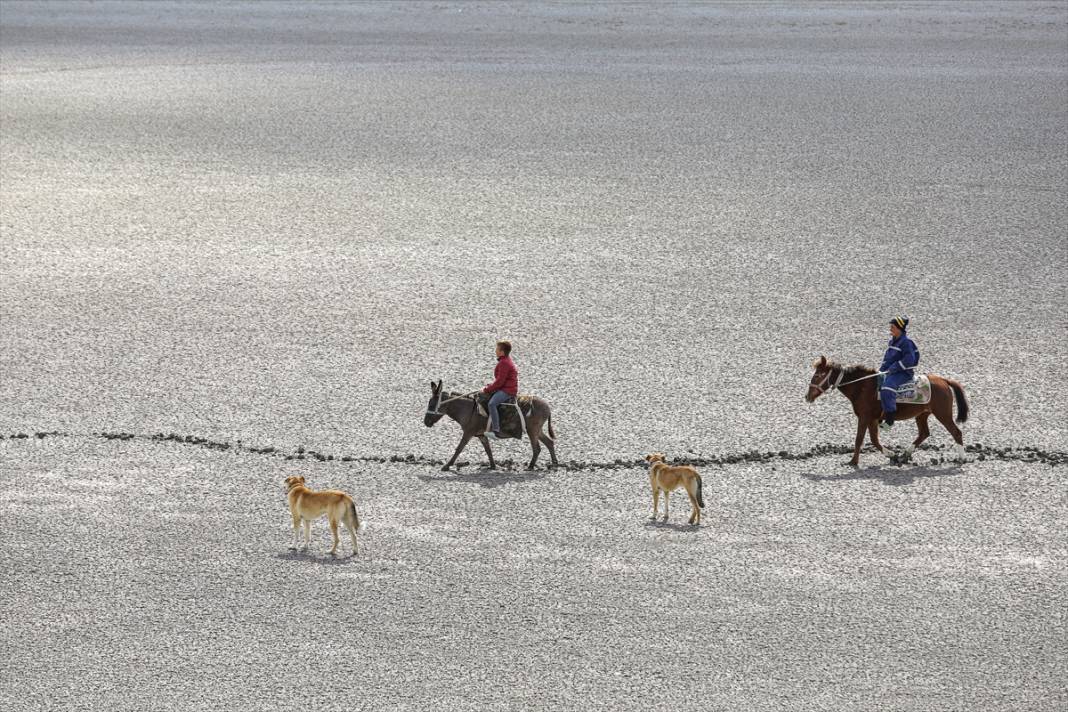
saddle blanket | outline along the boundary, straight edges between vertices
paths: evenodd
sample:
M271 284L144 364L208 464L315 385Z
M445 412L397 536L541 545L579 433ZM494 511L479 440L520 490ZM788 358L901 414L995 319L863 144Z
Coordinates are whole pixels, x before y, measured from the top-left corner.
M896 392L896 403L915 404L920 405L929 403L931 399L931 385L928 376L924 375L919 375L913 380L900 386ZM878 399L884 380L884 376L880 376L878 380L878 387L876 390L876 398Z

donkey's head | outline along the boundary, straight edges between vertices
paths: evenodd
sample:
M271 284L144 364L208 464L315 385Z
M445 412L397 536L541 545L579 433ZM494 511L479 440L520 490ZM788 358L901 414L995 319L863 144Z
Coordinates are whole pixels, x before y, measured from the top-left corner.
M438 383L430 382L432 393L430 400L428 402L424 423L427 427L431 427L438 422L445 413L440 412L438 407L442 396L442 381L439 379Z
M833 384L832 380L836 375L841 373L841 367L837 364L828 361L825 356L822 356L813 363L814 373L811 379L805 398L807 402L812 403L821 395L825 392L832 389L837 384Z

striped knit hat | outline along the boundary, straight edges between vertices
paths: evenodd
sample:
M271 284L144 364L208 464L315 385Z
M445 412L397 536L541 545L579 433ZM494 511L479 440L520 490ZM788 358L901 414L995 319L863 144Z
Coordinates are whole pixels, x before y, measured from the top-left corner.
M906 330L909 323L908 317L902 316L897 316L891 319L889 323L896 326L903 331Z

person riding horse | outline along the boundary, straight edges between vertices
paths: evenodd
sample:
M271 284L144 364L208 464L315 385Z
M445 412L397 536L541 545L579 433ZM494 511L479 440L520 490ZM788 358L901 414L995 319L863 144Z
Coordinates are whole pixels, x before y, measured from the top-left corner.
M883 421L880 427L887 431L894 423L897 406L896 400L898 388L914 379L914 370L919 364L919 350L905 332L910 321L907 317L897 316L890 321L891 338L879 371L886 376L879 393L883 411Z
M494 381L483 388L482 392L490 395L488 407L491 422L490 431L485 434L493 438L500 438L500 418L498 410L499 405L515 397L518 393L518 371L510 356L511 348L511 342L502 340L497 342L495 351L497 359L494 375Z

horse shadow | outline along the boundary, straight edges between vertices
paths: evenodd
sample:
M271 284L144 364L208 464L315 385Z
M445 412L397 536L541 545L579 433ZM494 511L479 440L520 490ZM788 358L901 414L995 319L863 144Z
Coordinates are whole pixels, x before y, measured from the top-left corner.
M351 564L359 561L358 555L352 553L333 556L329 554L318 555L309 550L297 549L290 549L283 553L276 554L276 559L287 561L300 561L319 564L326 566L342 566Z
M442 473L437 475L421 474L416 476L423 482L431 482L452 483L452 482L477 484L485 488L491 488L542 480L547 479L547 471L532 471L528 470L519 472L504 470L496 470L485 467L472 472L460 472Z
M880 480L884 485L897 487L913 484L919 479L937 478L955 476L961 474L963 470L962 466L958 464L947 468L936 468L920 465L909 467L904 467L892 465L882 465L872 466L841 475L823 475L812 473L802 473L802 477L808 480L818 482L843 482L861 480Z

